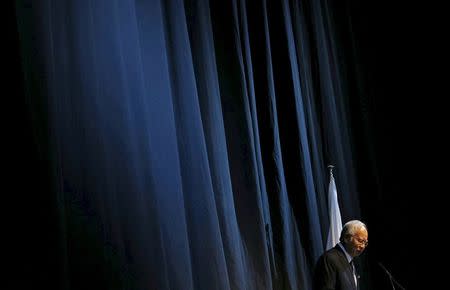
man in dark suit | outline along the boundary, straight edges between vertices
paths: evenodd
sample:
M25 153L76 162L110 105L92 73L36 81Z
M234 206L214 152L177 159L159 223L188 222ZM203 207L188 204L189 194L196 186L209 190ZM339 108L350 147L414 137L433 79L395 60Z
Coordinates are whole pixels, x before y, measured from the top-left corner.
M358 256L365 250L368 243L368 231L366 225L360 221L356 220L353 220L346 223L343 227L340 237L340 242L333 248L325 252L319 259L314 270L313 285L313 290L359 290L358 276L352 259Z

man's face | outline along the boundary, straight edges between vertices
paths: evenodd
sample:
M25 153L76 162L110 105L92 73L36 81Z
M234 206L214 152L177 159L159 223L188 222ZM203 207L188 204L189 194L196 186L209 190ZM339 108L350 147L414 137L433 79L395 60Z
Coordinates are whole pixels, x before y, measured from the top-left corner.
M353 257L356 257L360 255L368 245L368 233L366 229L364 228L360 228L362 229L357 230L354 235L350 236L350 234L346 239L346 249L349 254Z

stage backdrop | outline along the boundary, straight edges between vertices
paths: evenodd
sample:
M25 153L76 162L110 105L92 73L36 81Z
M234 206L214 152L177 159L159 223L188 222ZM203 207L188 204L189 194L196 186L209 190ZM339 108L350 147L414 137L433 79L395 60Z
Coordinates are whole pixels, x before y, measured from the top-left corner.
M39 156L49 164L50 190L41 194L51 202L56 223L54 235L55 252L47 263L55 270L49 283L60 289L163 289L196 290L311 289L311 273L313 265L326 246L329 224L328 195L329 174L327 165L332 164L343 221L360 217L359 196L355 174L354 147L349 97L358 93L357 63L345 3L340 6L332 1L282 1L132 0L38 0L16 1L22 64L28 105L33 123L34 138Z

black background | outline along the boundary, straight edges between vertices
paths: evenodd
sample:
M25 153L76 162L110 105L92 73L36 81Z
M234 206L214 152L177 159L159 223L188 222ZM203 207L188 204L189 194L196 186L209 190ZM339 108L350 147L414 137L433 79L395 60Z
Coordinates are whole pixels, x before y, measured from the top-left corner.
M439 282L443 277L436 262L444 256L446 245L438 241L442 235L444 225L443 211L446 187L446 147L444 143L446 133L445 108L446 97L444 65L444 50L442 44L445 33L445 26L439 13L441 8L417 4L373 1L350 1L354 31L365 79L365 93L357 99L353 111L356 120L362 120L362 124L353 123L356 133L358 168L363 217L369 224L370 245L366 251L370 261L374 289L391 289L388 278L378 266L378 262L383 263L406 289L440 289Z

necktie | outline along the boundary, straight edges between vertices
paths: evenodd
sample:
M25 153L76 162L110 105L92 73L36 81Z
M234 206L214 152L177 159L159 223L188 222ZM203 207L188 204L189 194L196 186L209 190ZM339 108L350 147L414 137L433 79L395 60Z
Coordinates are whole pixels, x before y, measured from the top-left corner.
M356 271L353 259L350 263L351 269L355 283L356 287L358 282L357 279Z

